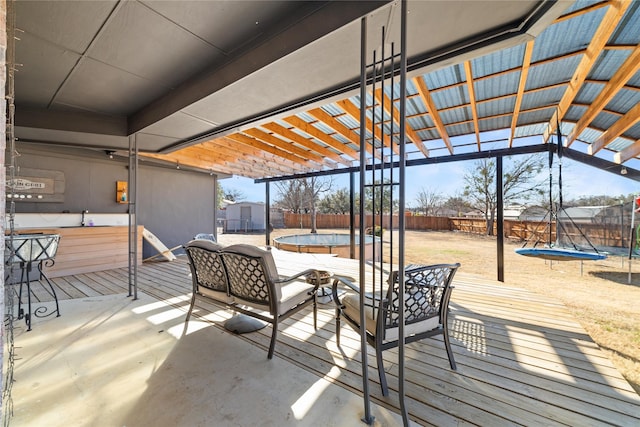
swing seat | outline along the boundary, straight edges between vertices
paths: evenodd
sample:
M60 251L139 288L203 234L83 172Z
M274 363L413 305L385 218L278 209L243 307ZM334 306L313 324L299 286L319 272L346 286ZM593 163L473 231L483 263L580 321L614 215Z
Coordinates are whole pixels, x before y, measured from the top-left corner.
M516 249L515 252L520 255L558 261L567 261L586 260L590 261L607 259L607 255L603 253L582 251L565 248L555 248L547 247L545 248L524 248Z

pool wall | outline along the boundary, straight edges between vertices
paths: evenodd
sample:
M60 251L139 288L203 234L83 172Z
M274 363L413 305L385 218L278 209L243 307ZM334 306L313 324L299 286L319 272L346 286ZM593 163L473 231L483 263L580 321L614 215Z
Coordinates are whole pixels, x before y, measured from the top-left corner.
M303 253L330 254L345 258L350 258L350 249L349 234L307 234L283 236L273 239L273 246L278 249L293 252ZM365 259L373 259L373 238L365 246ZM331 241L312 243L311 240L321 238L334 236L335 243ZM359 239L356 235L356 257L359 257ZM338 242L338 240L343 240L347 243ZM380 241L376 247L380 248Z

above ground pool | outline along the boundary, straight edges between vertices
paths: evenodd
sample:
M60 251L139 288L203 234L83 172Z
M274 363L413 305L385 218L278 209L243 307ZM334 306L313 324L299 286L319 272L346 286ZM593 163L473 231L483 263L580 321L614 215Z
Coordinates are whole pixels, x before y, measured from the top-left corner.
M350 258L350 234L343 234L333 233L331 234L303 234L283 236L273 239L274 246L278 249L294 252L305 253L334 254L341 257ZM374 236L367 235L365 238L365 259L370 259L373 255ZM359 240L359 236L355 235L356 251L358 253ZM376 237L376 243L380 244L380 239Z

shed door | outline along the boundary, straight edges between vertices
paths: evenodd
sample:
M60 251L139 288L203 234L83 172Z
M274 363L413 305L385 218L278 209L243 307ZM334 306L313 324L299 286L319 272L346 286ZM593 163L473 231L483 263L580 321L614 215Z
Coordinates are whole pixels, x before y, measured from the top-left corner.
M241 207L240 217L241 227L242 228L246 231L250 229L252 229L251 224L251 210L252 210L250 206L246 207Z

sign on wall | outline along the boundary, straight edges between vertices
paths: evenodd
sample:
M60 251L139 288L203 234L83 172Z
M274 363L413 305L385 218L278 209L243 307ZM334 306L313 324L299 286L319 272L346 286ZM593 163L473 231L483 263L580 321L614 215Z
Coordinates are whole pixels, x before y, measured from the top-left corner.
M16 202L54 202L59 203L64 202L65 180L64 173L60 171L24 168L20 168L18 175L12 180L7 178L7 183L6 196L7 200L12 200Z

